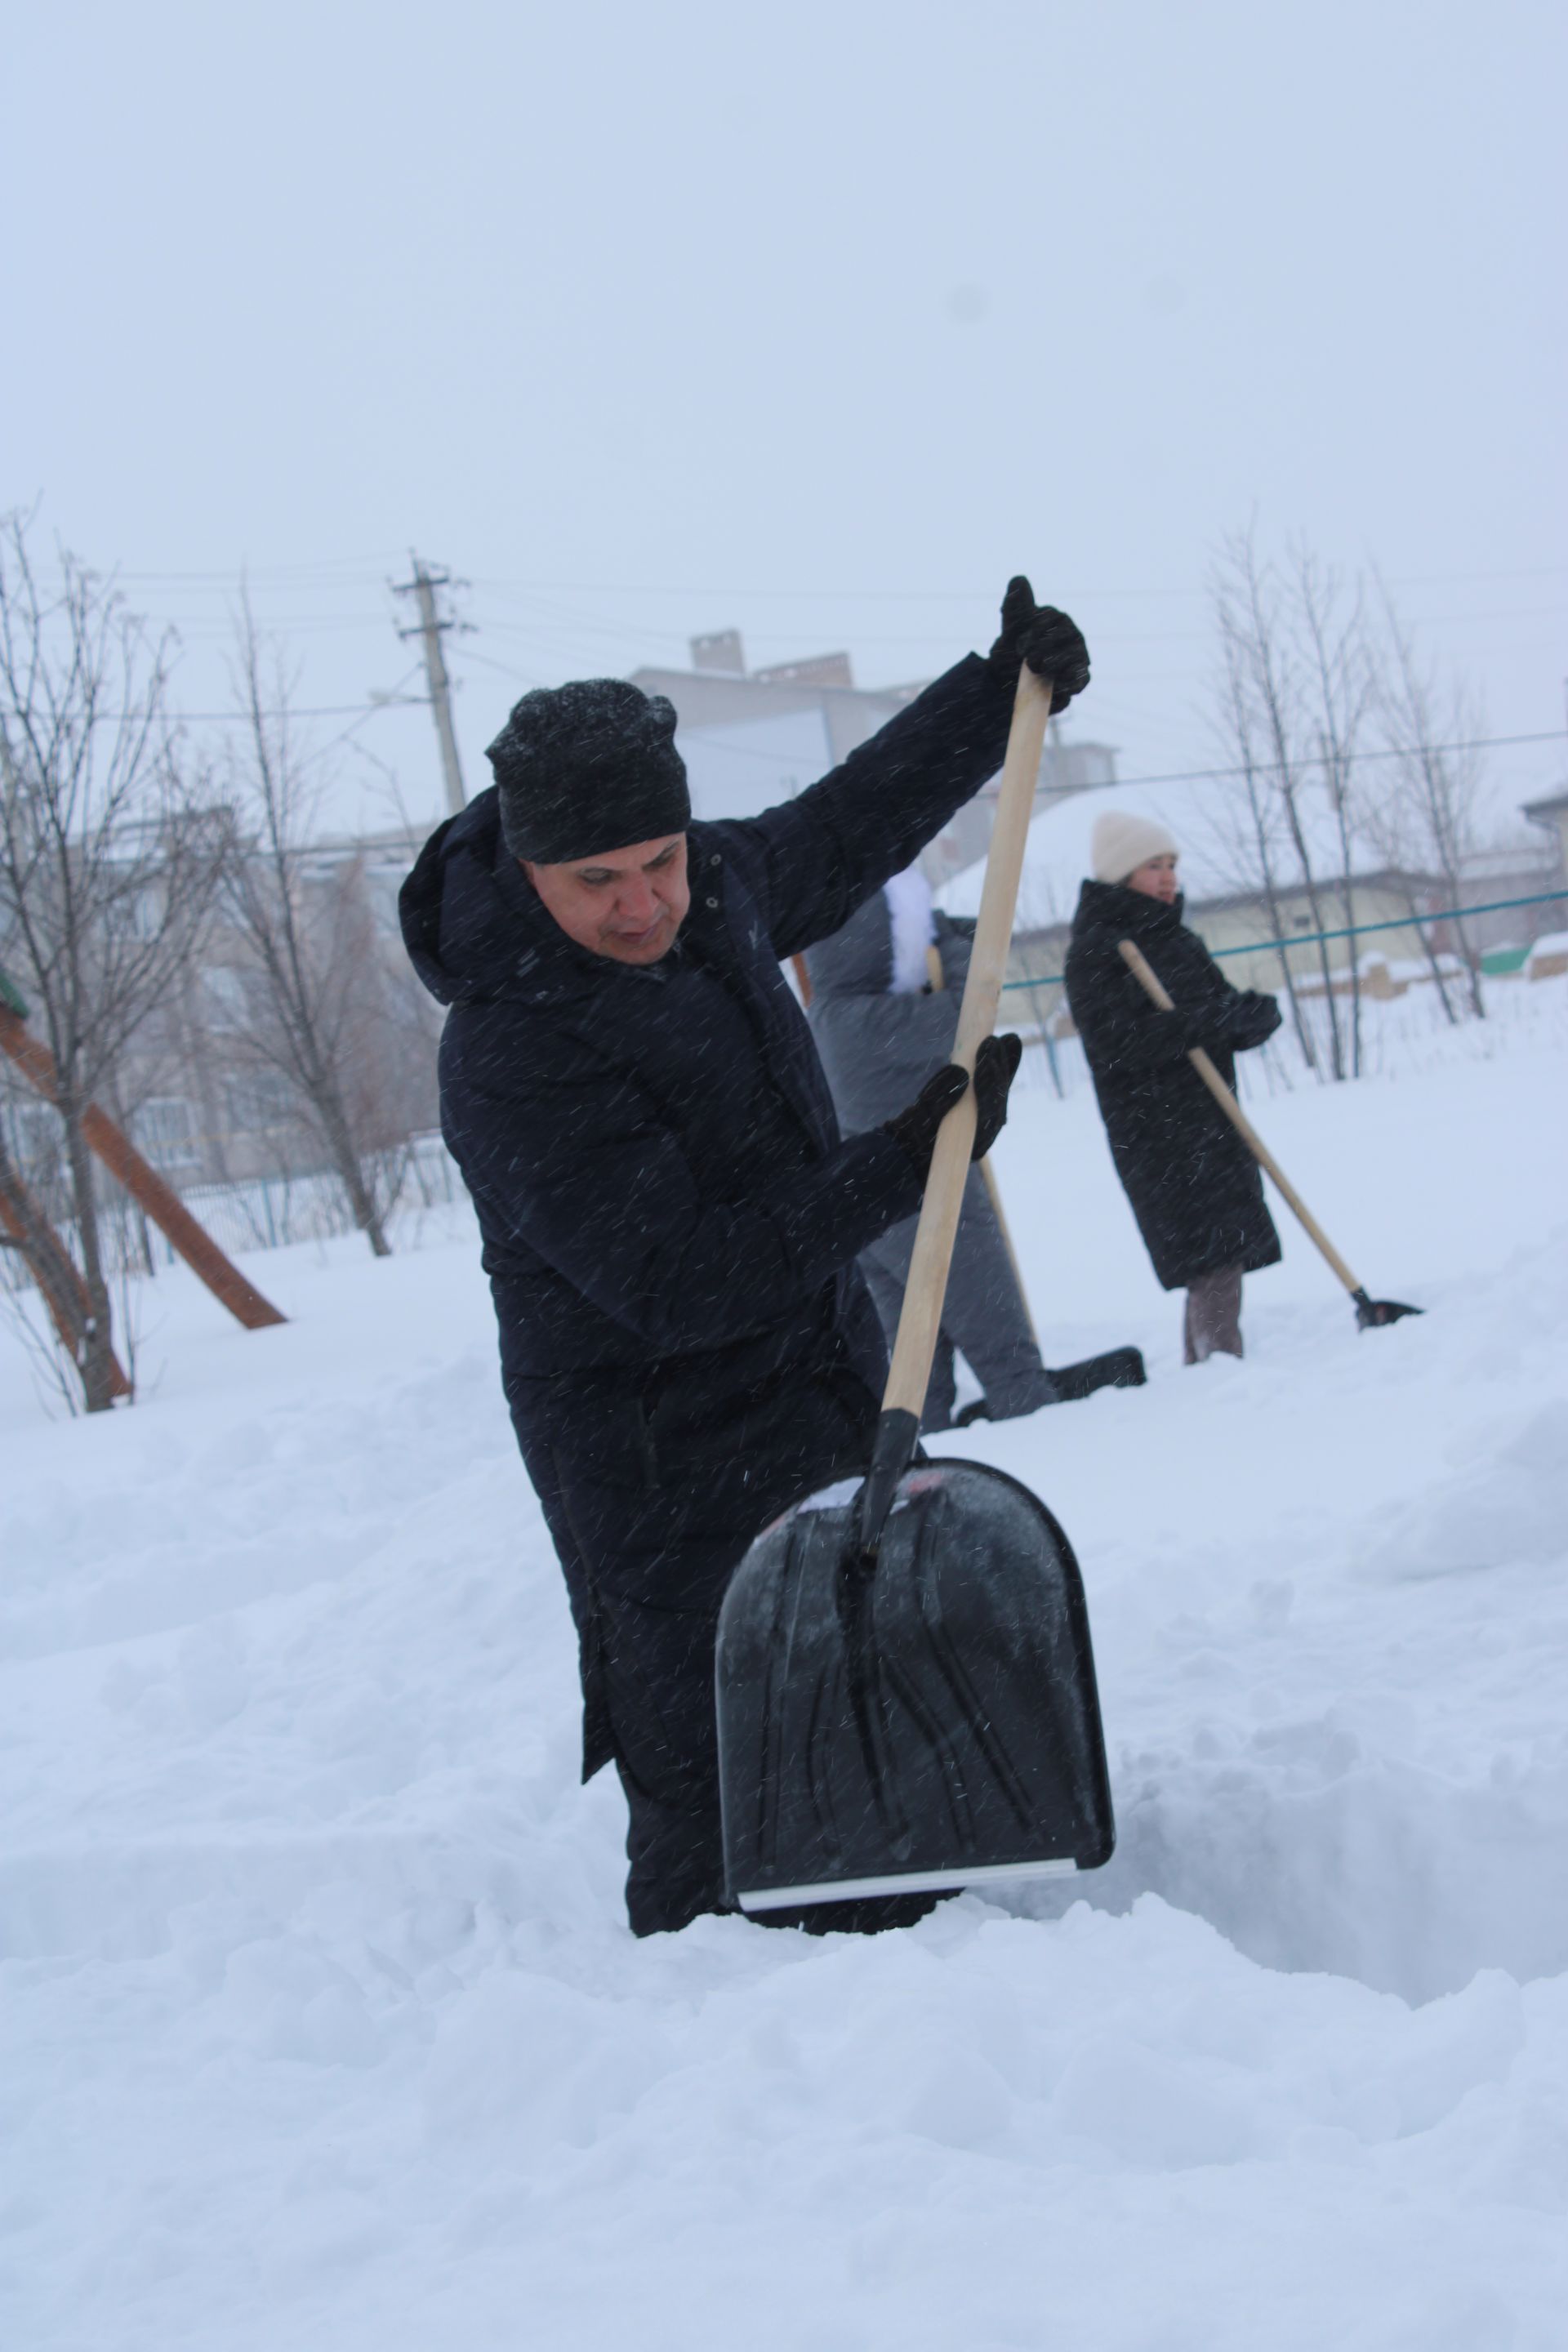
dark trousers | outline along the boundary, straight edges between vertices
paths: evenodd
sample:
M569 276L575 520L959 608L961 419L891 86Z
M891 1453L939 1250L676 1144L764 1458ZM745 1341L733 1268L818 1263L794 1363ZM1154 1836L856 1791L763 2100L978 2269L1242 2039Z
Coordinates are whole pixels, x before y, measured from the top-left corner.
M1184 1360L1188 1366L1202 1362L1216 1352L1242 1358L1244 1350L1239 1321L1243 1283L1241 1268L1236 1265L1201 1276L1187 1287L1184 1328Z
M1027 1414L1058 1401L1058 1392L1042 1361L1009 1255L978 1168L969 1171L921 1425L928 1433L951 1427L955 1397L954 1349L962 1352L981 1385L993 1420ZM864 1253L859 1263L872 1293L891 1350L903 1299L919 1219L910 1219L890 1229Z
M652 1447L605 1448L604 1415L594 1429L559 1424L552 1436L514 1402L513 1421L566 1578L580 1641L584 1701L584 1778L614 1760L628 1803L626 1910L634 1934L678 1930L702 1914L725 1911L713 1657L720 1611L730 1580L752 1538L783 1511L817 1488L865 1469L879 1400L841 1364L817 1378L793 1373L763 1394L735 1401L700 1427L653 1433ZM908 1923L931 1907L933 1898L923 1896L815 1906L797 1912L758 1915L763 1924L864 1931Z

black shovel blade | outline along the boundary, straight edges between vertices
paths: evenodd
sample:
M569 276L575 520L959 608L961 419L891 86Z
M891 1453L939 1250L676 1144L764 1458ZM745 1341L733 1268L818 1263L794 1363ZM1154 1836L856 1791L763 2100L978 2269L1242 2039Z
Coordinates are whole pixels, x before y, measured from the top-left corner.
M1373 1300L1361 1287L1352 1294L1355 1307L1358 1328L1364 1329L1387 1326L1405 1317L1423 1314L1425 1309L1393 1300Z
M872 1561L858 1547L858 1484L849 1481L794 1508L756 1539L732 1578L717 1637L717 1697L728 1899L747 1912L1065 1874L1103 1865L1113 1849L1114 1829L1082 1579L1065 1533L1037 1497L1004 1472L946 1458L911 1469L901 1479Z

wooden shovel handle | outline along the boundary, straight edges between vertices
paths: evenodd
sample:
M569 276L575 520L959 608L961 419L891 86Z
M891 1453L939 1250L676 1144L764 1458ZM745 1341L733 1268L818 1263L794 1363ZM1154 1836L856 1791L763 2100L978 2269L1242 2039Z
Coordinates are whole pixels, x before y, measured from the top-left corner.
M998 1230L1005 1250L1026 1320L1037 1349L1040 1343L1025 1286L1020 1265L1005 1211L997 1178L989 1155L978 1162ZM926 950L929 984L932 992L939 993L945 991L945 976L940 948L932 943Z
M1186 1056L1259 1164L1272 1179L1286 1202L1342 1283L1353 1296L1362 1295L1362 1286L1244 1114L1236 1097L1205 1051L1201 1048L1190 1048ZM1119 952L1158 1009L1168 1012L1175 1009L1172 999L1136 945L1130 939L1119 941Z
M1008 954L1025 847L1052 698L1052 685L1024 667L1019 677L973 945L952 1059L972 1074L978 1046L994 1028ZM976 1115L973 1086L942 1122L931 1162L883 1404L884 1412L902 1411L920 1417L923 1408L974 1137Z

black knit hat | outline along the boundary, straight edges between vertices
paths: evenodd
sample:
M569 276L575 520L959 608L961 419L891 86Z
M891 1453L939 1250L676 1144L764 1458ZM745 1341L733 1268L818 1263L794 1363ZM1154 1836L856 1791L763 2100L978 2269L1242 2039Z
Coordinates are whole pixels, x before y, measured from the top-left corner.
M673 744L677 714L667 697L648 697L629 682L604 677L531 691L516 703L504 728L486 750L498 782L502 838L512 856L542 864L566 863L684 831L691 817L685 763Z

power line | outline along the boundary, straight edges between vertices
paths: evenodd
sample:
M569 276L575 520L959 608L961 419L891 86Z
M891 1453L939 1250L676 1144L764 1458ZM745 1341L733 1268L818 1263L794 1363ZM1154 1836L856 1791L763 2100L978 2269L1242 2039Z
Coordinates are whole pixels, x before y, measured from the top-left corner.
M1541 732L1484 739L1463 739L1443 743L1418 743L1384 747L1334 755L1334 765L1354 761L1522 746L1568 740L1568 728ZM1084 791L1115 790L1194 781L1205 781L1280 773L1296 767L1308 769L1323 764L1322 760L1306 757L1292 762L1258 761L1238 765L1113 780L1110 783L1085 786Z
M172 723L250 723L255 717L269 719L300 719L346 716L369 716L388 709L426 705L428 698L426 695L395 693L354 705L288 708L253 712L247 709L213 711L175 711L166 714ZM104 714L107 721L113 714Z
M830 583L806 586L714 584L710 583L525 581L495 577L474 582L476 586L500 593L575 593L755 599L817 603L835 600L948 604L994 601L997 593L994 580L979 586L921 589ZM118 583L189 587L230 593L243 579L255 588L277 591L291 586L378 586L386 565L400 559L395 550L364 556L326 558L260 567L242 566L233 569L116 570L111 576ZM1568 573L1568 565L1552 564L1501 570L1398 576L1388 584L1405 588L1560 578ZM1184 586L1077 588L1074 594L1100 601L1172 601L1207 597L1208 588L1201 583Z
M406 695L404 690L417 671L417 663L385 694L377 694L370 704L362 708L348 725L308 754L307 765L320 766L356 737L371 717L382 709L398 703L422 707L426 698L417 695Z
M1384 747L1339 755L1339 763L1532 745L1568 740L1568 728L1542 732ZM1108 782L1077 788L1084 793L1203 781L1215 781L1282 772L1289 763L1307 768L1321 763L1308 758L1295 763L1257 761L1237 765L1133 777L1119 777ZM693 727L680 730L689 739L720 745L735 756L765 760L777 764L785 754L726 740L728 730ZM539 682L489 657L471 652L466 656L517 682L531 685ZM860 689L874 696L878 688Z
M551 681L536 677L532 674L518 669L514 664L497 661L494 657L482 654L470 646L461 656L465 665L479 664L495 672L510 683L531 688L547 686Z
M150 584L211 584L230 591L243 580L252 586L288 582L379 585L386 564L401 561L399 551L389 550L369 557L347 557L258 568L247 565L226 570L121 570L113 573L116 580Z
M293 614L268 622L268 628L293 631L338 631L384 627L385 611L375 614ZM231 625L227 619L209 614L162 614L157 617L168 626L184 631L226 632Z
M486 625L491 633L534 640L609 637L641 645L652 640L687 645L689 633L632 621L615 622L590 615L578 615L560 608L534 622L492 620ZM1410 626L1425 628L1464 623L1479 625L1557 614L1568 609L1568 605L1558 604L1546 606L1478 613L1413 616ZM1213 633L1206 629L1114 632L1094 628L1095 647L1209 642ZM948 638L950 632L934 627L921 634L851 631L855 646L931 646ZM781 632L758 632L764 638Z
M421 694L406 694L396 690L384 695L377 695L368 701L343 706L287 707L254 711L247 708L202 711L165 710L157 714L163 723L173 726L198 723L251 724L254 719L288 720L338 717L368 718L386 709L403 707L427 707L428 698ZM119 710L96 713L91 723L111 725L121 723L130 714Z
M967 603L996 599L995 583L973 589L916 590L837 585L795 587L549 581L524 582L482 577L472 583L477 589L526 594L543 593L721 597L823 601L834 599L902 602ZM1389 582L1391 587L1465 584L1498 581L1560 577L1568 572L1568 565L1551 565L1504 572L1405 576ZM1074 594L1102 599L1163 600L1208 596L1208 588L1202 585L1167 588L1075 589Z

